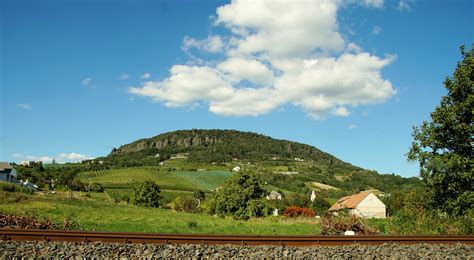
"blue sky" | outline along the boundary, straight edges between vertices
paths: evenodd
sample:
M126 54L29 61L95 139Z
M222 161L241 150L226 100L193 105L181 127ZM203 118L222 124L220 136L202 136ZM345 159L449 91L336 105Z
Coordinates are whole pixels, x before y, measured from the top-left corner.
M18 161L35 159L64 161L74 161L108 154L112 148L139 139L178 129L205 128L233 129L256 132L278 138L307 143L355 165L385 173L413 176L418 175L418 164L405 161L411 141L411 128L426 119L445 93L442 83L446 76L452 75L460 55L459 46L473 44L473 1L391 1L375 0L353 1L301 1L297 4L249 3L217 1L0 1L1 50L0 161Z

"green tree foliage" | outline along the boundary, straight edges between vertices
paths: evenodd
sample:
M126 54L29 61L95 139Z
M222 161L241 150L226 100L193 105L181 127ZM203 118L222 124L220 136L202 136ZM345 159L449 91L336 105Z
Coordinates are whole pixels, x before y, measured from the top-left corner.
M310 207L312 210L316 212L316 214L320 215L324 215L331 206L331 204L327 201L320 195L318 195L312 203L311 201Z
M232 216L236 219L247 219L251 217L257 217L266 216L268 208L266 200L261 200L266 196L266 192L263 187L263 182L259 175L241 172L241 173L236 174L231 178L210 197L209 202L209 210L211 214L224 215L228 215Z
M184 197L178 196L172 201L171 205L172 209L178 211L193 212L197 211L199 204L198 206L198 202L195 198L189 197Z
M104 192L104 190L103 186L99 183L92 183L90 186L90 191L95 192Z
M130 200L132 204L149 207L159 207L161 204L161 197L160 193L161 191L159 186L155 182L149 181L144 181L146 182L139 183L134 186L132 194Z
M474 194L473 189L474 181L472 168L473 158L472 160L473 132L472 115L474 107L474 50L467 51L461 46L463 60L459 62L453 76L446 79L444 84L448 92L442 99L440 103L431 114L431 121L424 121L420 127L414 127L413 134L414 141L408 154L409 160L418 160L420 164L420 174L431 194L431 207L440 209L454 215L461 215L474 206Z

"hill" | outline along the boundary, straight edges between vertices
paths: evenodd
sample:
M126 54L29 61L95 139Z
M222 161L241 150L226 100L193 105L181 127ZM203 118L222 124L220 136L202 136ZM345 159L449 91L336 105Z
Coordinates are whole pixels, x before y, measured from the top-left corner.
M410 188L419 184L419 180L415 178L405 178L392 174L380 174L374 171L364 169L343 161L310 145L284 140L280 140L255 133L230 130L182 130L165 133L149 138L142 139L114 148L108 156L96 159L113 168L121 168L151 166L167 167L167 171L196 171L198 168L224 170L230 171L238 165L242 170L260 173L270 187L296 193L305 194L315 189L322 192L331 193L334 197L362 190L373 189L389 192L406 188ZM324 189L325 185L329 185L334 189ZM323 184L314 186L314 182Z
M133 142L113 149L111 153L104 160L130 166L153 165L159 162L168 159L174 156L179 155L186 157L190 162L213 163L223 163L238 160L244 160L256 162L261 161L274 161L289 160L293 161L296 158L304 160L310 160L320 165L331 165L331 167L338 167L349 168L352 170L359 170L361 169L343 161L310 145L284 140L275 139L261 134L231 130L182 130L161 134L150 138L142 139Z

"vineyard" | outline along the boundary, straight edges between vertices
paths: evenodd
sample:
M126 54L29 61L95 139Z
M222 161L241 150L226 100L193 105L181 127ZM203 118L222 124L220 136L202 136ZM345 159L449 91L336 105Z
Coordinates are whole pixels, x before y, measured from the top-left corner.
M128 188L134 183L148 180L155 181L163 189L189 191L198 190L212 190L219 186L233 174L228 171L219 170L189 171L170 171L166 169L158 167L134 167L132 168L127 168L93 171L80 173L77 178L85 183L99 183L108 188Z

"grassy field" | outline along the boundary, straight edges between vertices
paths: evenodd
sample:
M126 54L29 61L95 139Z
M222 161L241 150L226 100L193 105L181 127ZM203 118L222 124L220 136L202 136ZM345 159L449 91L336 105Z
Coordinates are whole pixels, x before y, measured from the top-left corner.
M86 172L81 173L76 177L85 183L93 182L102 184L105 188L120 188L129 187L132 183L149 180L154 181L163 189L187 191L202 190L212 190L221 185L227 179L232 176L232 172L221 170L184 171L168 171L169 169L158 167L132 167L134 168L129 168L105 170Z
M88 194L76 192L72 193L42 194L28 195L19 193L0 192L0 213L33 216L40 218L46 218L58 222L62 222L67 219L77 222L83 230L165 233L185 233L218 234L297 235L312 235L320 233L320 226L317 219L288 219L284 217L270 217L259 219L252 219L248 221L238 221L226 218L215 217L202 213L189 213L177 212L167 209L147 208L121 203L112 203L106 193L92 193Z

